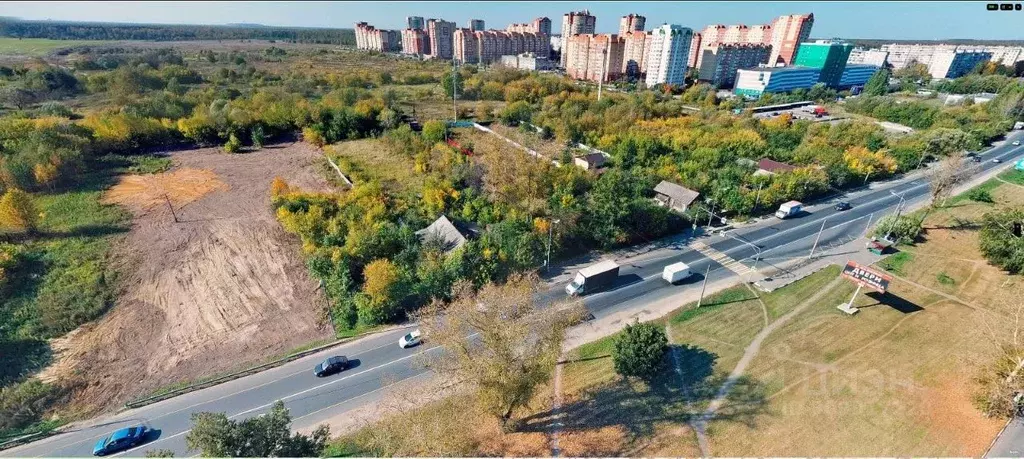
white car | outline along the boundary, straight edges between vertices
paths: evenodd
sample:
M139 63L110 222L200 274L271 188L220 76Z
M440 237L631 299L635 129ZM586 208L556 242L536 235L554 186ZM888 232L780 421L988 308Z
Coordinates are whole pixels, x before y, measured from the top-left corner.
M998 158L994 158L990 161L993 163L999 163L1002 161Z
M407 348L415 346L421 343L421 333L419 329L417 329L401 337L398 343L402 349Z
M1018 146L1021 145L1021 141L1020 140L1016 140L1012 142L1013 147L1014 146Z

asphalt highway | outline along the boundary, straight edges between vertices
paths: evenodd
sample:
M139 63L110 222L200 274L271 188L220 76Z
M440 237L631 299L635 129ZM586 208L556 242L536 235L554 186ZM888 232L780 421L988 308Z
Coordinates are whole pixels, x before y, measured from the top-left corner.
M408 327L376 335L309 356L263 372L147 406L83 423L60 434L26 445L0 452L2 457L45 457L90 456L95 442L116 429L142 423L155 430L143 445L115 455L142 456L147 450L170 449L179 457L195 455L186 448L185 437L191 425L190 415L201 411L224 412L232 419L242 419L266 412L276 400L283 400L293 418L293 425L312 425L377 400L382 390L395 383L424 375L426 371L419 362L418 354L442 352L428 342L410 349L399 349L398 339L413 328ZM908 204L928 199L928 183L918 178L875 190L860 192L844 199L854 206L849 210L838 212L831 207L837 199L808 207L802 215L784 220L771 218L755 225L702 239L706 245L747 266L770 264L808 255L820 229L819 248L842 243L862 235L870 223L894 211L901 195ZM734 271L681 243L655 249L621 267L618 283L613 289L584 297L584 303L596 318L627 309L641 308L647 303L678 293L678 289L695 288L710 266L709 281L740 276ZM968 164L978 173L990 171L1024 155L1024 147L1015 147L1008 143L985 152L982 163ZM332 355L345 355L355 363L355 367L330 377L318 378L311 373L315 364ZM678 261L686 262L697 276L681 285L669 285L660 278L663 267ZM565 297L562 283L540 294L545 301L555 301ZM1024 136L1019 132L1010 137L1020 139ZM992 163L991 158L1000 158L1001 164Z

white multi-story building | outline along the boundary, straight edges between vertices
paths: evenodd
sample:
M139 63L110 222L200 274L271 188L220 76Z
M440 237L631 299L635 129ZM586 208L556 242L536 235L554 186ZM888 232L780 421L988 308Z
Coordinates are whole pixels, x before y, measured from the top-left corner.
M942 51L934 54L929 65L929 72L933 78L937 79L948 78L957 78L967 74L979 64L990 61L992 53L980 51L961 51Z
M872 65L878 67L883 67L887 60L889 52L885 51L872 49L856 48L852 50L847 62L847 64L859 64Z
M675 85L680 85L684 84L690 47L693 33L691 29L676 25L663 25L652 30L650 40L646 62L647 66L647 74L645 82L648 87L664 83Z

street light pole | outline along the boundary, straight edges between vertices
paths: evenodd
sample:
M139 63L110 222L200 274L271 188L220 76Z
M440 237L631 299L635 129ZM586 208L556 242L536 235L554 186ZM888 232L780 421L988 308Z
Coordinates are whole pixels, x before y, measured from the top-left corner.
M560 223L560 220L556 219L550 222L549 226L548 237L549 235L546 254L545 271L549 269L550 262L550 258L552 242L553 228L554 225Z
M708 278L710 270L711 264L709 263L703 280L702 287L698 302L696 307L698 308L701 306L704 293L705 293L706 285Z
M752 214L756 212L759 201L759 195L762 188L763 188L764 182L760 183L755 196L755 202L752 210Z
M712 201L708 201L712 204L711 205L709 213L709 221L708 225L709 229L710 230L714 215L713 211L714 209L714 202Z

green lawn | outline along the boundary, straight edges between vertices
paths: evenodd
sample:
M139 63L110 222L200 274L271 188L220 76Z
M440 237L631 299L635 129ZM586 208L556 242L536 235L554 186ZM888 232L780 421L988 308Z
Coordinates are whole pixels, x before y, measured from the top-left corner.
M110 43L110 41L88 40L58 40L35 38L28 38L22 39L7 37L0 37L0 55L42 56L54 50L79 46L84 45L101 45Z

